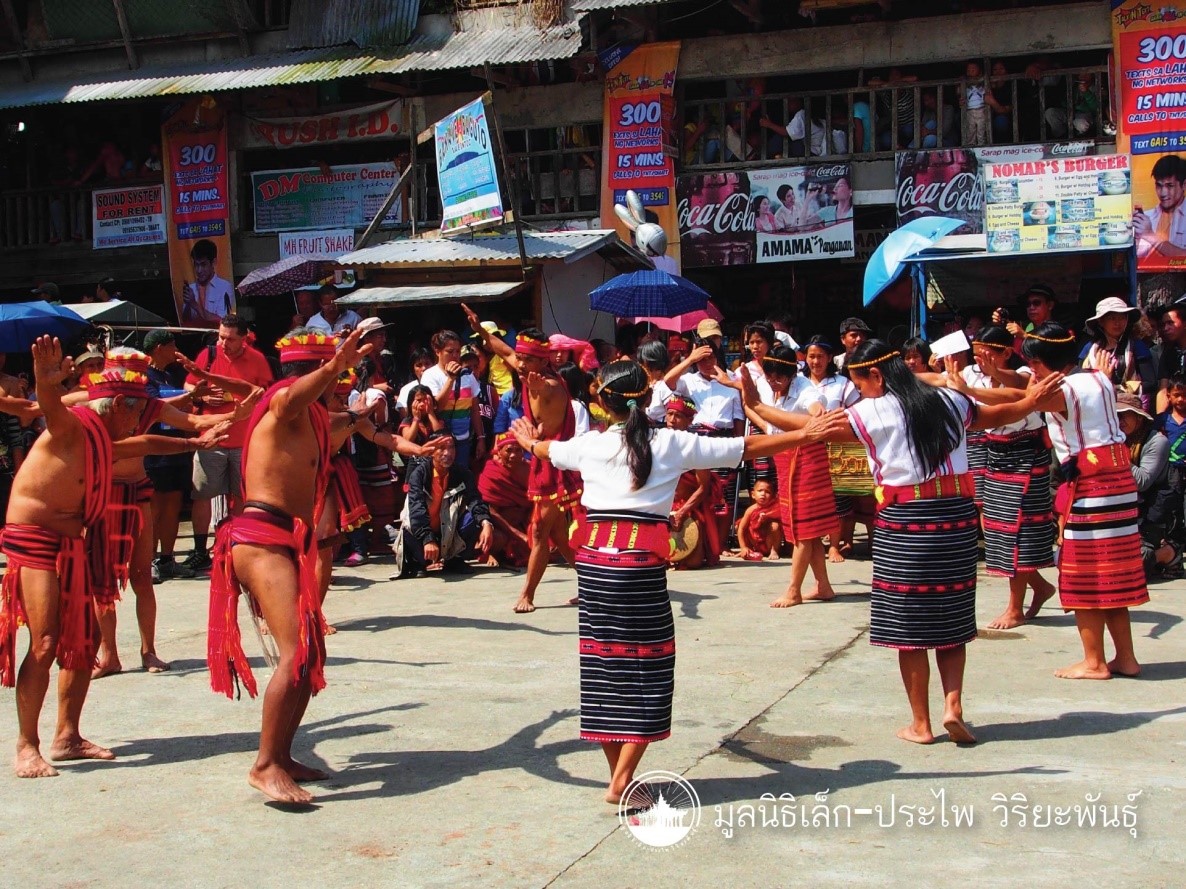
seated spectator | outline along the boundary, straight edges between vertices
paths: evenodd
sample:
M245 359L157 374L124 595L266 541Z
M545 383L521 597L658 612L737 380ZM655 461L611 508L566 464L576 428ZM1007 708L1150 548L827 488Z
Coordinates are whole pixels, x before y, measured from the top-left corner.
M759 479L754 482L751 492L751 504L738 522L737 532L741 557L749 561L760 561L766 558L777 560L783 536L780 506L773 485L767 480Z
M398 426L398 434L416 444L423 444L435 433L444 430L445 426L436 411L435 400L430 389L422 385L415 385L410 391L404 406L406 417Z
M1154 428L1166 435L1169 447L1168 464L1168 484L1172 492L1169 499L1169 508L1171 533L1181 536L1183 528L1183 498L1186 493L1186 373L1174 373L1169 380L1167 390L1168 408L1155 417Z
M1117 410L1121 431L1125 434L1132 461L1132 472L1138 491L1138 522L1141 540L1142 559L1147 577L1151 579L1164 572L1177 572L1182 564L1182 551L1169 539L1174 530L1175 494L1168 482L1169 439L1155 424L1152 417L1135 394L1122 388L1117 390Z
M431 458L423 457L413 458L409 463L406 500L400 518L400 527L393 542L398 578L412 577L421 571L446 571L466 573L472 569L466 564L466 558L489 555L493 546L493 526L488 507L482 499L472 473L467 469L456 464L456 449L453 437L448 431L439 431L430 436L429 440L447 439L448 443L434 452Z
M1152 354L1143 342L1133 337L1133 329L1141 315L1140 309L1128 305L1123 297L1107 297L1097 303L1096 313L1085 322L1085 329L1092 339L1080 353L1081 367L1098 370L1108 375L1114 386L1123 388L1138 395L1146 409L1150 406L1157 391L1158 377Z
M528 532L533 507L527 496L527 483L529 468L522 449L512 435L505 433L497 436L490 459L485 463L478 480L480 496L489 508L494 527L493 557L502 565L521 568L526 566L531 547Z
M424 372L435 363L435 358L430 350L421 348L413 352L411 356L412 377L399 391L395 398L395 406L401 418L406 418L408 414L408 398L413 388L419 385Z

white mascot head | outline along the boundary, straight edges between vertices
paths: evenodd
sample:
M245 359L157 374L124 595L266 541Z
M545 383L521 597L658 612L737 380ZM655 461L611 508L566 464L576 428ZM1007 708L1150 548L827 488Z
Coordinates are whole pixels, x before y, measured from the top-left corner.
M632 230L635 246L645 255L652 257L660 257L666 254L668 243L667 234L659 224L647 222L642 202L634 190L627 190L626 195L626 204L614 204L614 210L620 220Z

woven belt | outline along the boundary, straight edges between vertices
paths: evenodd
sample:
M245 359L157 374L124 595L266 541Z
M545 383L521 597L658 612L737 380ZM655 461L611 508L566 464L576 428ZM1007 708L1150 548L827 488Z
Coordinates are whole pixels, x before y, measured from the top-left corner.
M972 474L968 472L957 475L943 475L912 486L879 486L874 490L879 510L889 505L915 501L959 497L973 497L975 492L975 482Z

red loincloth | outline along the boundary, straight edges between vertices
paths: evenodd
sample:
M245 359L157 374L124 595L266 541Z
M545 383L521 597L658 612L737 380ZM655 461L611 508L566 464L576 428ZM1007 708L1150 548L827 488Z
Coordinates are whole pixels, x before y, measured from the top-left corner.
M56 651L57 662L62 669L89 670L93 665L98 635L98 629L87 580L87 561L83 537L66 537L35 525L9 524L0 533L0 550L7 556L8 566L0 586L0 686L13 687L16 681L16 632L26 622L21 595L21 568L28 568L56 572L59 584L59 636Z
M236 684L241 680L252 698L257 694L257 687L242 647L237 614L238 598L243 589L234 571L230 548L237 543L281 546L291 549L298 571L298 608L301 619L293 678L294 684L307 675L314 695L325 686L324 667L325 653L324 636L326 627L320 606L320 588L317 570L317 547L313 532L323 511L330 472L330 426L327 409L317 401L307 409L318 445L319 459L314 485L315 501L312 527L299 518L281 518L259 510L243 513L222 524L217 532L211 577L208 628L208 663L212 690L233 697ZM253 431L267 412L272 398L296 380L292 378L275 383L261 399L248 422L241 459L244 471L243 500L249 501L245 480Z
M569 512L578 501L582 492L582 483L580 474L574 471L557 469L549 460L533 459L530 464L527 488L527 497L535 503L554 502L562 511ZM576 421L567 387L561 380L565 395L565 417L559 434L541 437L543 441L553 440L564 441L574 438L576 431ZM532 414L526 383L523 383L522 404L525 418L535 426L536 422Z
M793 450L776 453L773 458L778 475L778 489L783 525L784 539L793 544L840 533L840 526L833 489L827 446L822 443L810 443Z
M332 459L330 465L331 482L336 493L338 506L338 530L343 533L350 532L370 522L372 517L364 498L356 468L348 454L338 453Z
M490 458L483 466L478 482L479 494L487 505L497 510L503 519L519 528L527 528L531 519L533 507L527 495L525 483L495 460ZM501 556L508 564L520 567L526 565L530 548L517 538L511 538Z
M718 500L723 500L723 484L719 476L709 472L710 482L709 489L690 513L690 517L699 524L703 549L703 566L714 566L720 562L720 556L724 548L720 536L718 524L715 517L715 505ZM673 504L673 511L681 508L698 487L699 483L695 471L689 471L682 474L677 485L676 495Z
M88 533L104 538L106 546L90 549L90 575L96 606L100 612L111 611L120 599L120 591L127 587L130 577L130 564L136 541L143 529L141 505L150 502L153 488L150 480L146 478L135 482L113 481L111 496L102 518Z

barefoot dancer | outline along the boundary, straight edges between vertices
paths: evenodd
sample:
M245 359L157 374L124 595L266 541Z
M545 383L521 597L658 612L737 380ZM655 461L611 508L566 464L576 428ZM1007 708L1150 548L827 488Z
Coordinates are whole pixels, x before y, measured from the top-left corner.
M1114 675L1136 677L1141 669L1134 652L1128 607L1149 602L1141 555L1137 516L1137 493L1130 467L1130 458L1116 410L1115 391L1108 376L1096 370L1080 370L1069 375L1037 407L1044 411L1055 454L1068 481L1064 507L1059 510L1065 519L1058 561L1060 605L1074 612L1084 652L1082 661L1054 673L1062 679L1107 679ZM1069 371L1078 363L1074 336L1057 323L1049 322L1026 334L1022 349L1037 381ZM1104 652L1104 628L1112 637L1117 654L1109 663Z
M462 304L473 330L482 340L483 347L503 358L509 367L522 377L524 386L523 405L525 419L541 428L541 437L546 440L568 440L575 434L575 416L567 389L549 365L549 342L540 330L529 328L519 331L514 351L484 327L475 312ZM556 469L549 461L533 460L530 469L528 495L535 505L530 529L531 549L523 591L514 607L514 612L527 613L535 610L534 596L548 563L552 544L572 564L573 555L568 536L570 516L581 494L581 479L577 473Z
M1037 412L1016 422L985 431L986 465L983 484L982 521L988 574L1009 578L1009 602L1004 612L987 626L992 629L1011 629L1036 616L1044 603L1055 593L1055 587L1038 572L1040 568L1053 566L1054 519L1049 477L1051 460L1043 432L1045 423ZM972 347L984 380L980 386L964 392L980 402L985 391L1005 387L1025 389L1030 370L1015 371L1008 367L1014 339L1003 327L993 326L982 329ZM1026 586L1034 587L1034 598L1029 610L1023 613Z
M806 599L831 600L835 595L828 576L824 537L840 534L840 523L829 470L828 449L822 441L774 456L774 462L778 472L778 487L782 510L784 537L794 546L789 586L781 596L770 603L772 607L794 607ZM772 405L763 401L745 407L753 421L772 433L777 430L801 428L810 416L822 413L825 405L824 391L798 375L793 352L783 346L766 358L766 381L776 395ZM809 567L816 579L816 588L805 596L802 592L802 585Z
M966 463L965 434L967 428L1004 425L1027 415L1048 387L1036 387L1014 404L979 407L955 390L933 388L911 373L897 352L880 340L869 340L855 351L846 366L863 399L841 414L834 414L828 439L863 443L878 490L879 509L874 533L870 641L874 645L898 649L900 669L913 716L911 724L897 732L901 739L924 744L933 742L928 696L929 672L928 650L934 649L944 693L943 726L956 743L972 743L976 740L962 719L962 689L967 643L977 636L975 608L978 517L973 501L974 483Z
M79 723L90 680L97 631L89 577L87 549L105 541L90 534L103 516L110 492L112 461L152 453L175 453L196 448L196 441L149 436L128 439L137 426L147 398L145 377L115 370L91 377L88 404L68 409L62 402L62 383L72 373L72 361L63 359L60 341L42 336L32 348L38 400L47 424L15 478L1 545L9 561L0 591L0 685L16 686L19 730L14 768L18 777L51 777L58 774L41 755L38 719L48 687L51 664L56 657L61 668L58 684L58 725L48 754L53 760L114 759L112 752L82 738ZM29 626L31 643L20 670L16 672L16 633L21 622Z
M675 658L674 625L665 576L670 548L668 519L677 482L683 470L737 465L741 460L770 455L811 439L812 430L748 437L711 438L668 429L651 429L645 412L651 388L645 371L632 361L617 361L601 368L599 401L614 423L604 432L591 432L574 441L541 440L538 427L521 417L511 428L522 447L539 460L582 473L586 485L581 501L587 512L577 533L581 683L581 739L600 742L611 770L606 801L617 804L626 790L649 743L670 735Z
M311 695L324 687L324 620L320 607L315 533L329 482L331 422L321 398L347 367L353 367L371 348L357 346L362 332L352 332L335 352L337 338L298 327L277 343L284 379L270 388L252 414L243 451L244 509L219 528L211 586L208 662L213 690L232 696L239 681L254 698L257 686L241 646L237 618L238 595L245 587L264 618L279 650L279 662L265 692L258 756L247 778L250 784L278 802L306 805L314 798L296 782L325 778L324 773L294 761L290 750Z
M116 644L117 632L116 603L130 582L135 598L137 619L141 640L140 663L148 673L162 673L171 667L156 654L155 641L157 605L151 570L155 547L151 481L148 477L143 455L117 460L113 469L113 488L104 517L93 533L107 538L106 563L91 563L92 581L100 634L100 643L91 680L123 671ZM229 415L199 416L185 412L158 398L149 397L134 435L144 435L155 423L164 423L174 428L199 433L247 417L263 390L248 386L248 397ZM131 348L121 347L107 351L106 367L147 375L149 363L147 355ZM67 404L85 403L87 395L83 392L64 398Z

